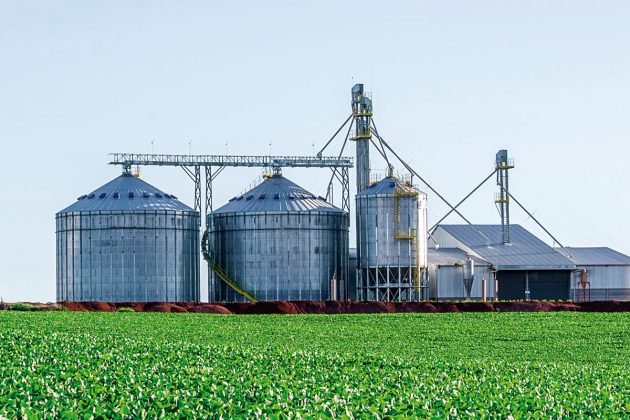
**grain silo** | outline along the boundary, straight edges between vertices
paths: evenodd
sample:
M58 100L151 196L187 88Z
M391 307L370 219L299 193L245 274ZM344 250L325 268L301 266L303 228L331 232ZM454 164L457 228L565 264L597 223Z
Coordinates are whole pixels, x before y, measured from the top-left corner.
M90 193L80 196L75 203L56 214L57 266L57 301L104 301L109 302L140 301L199 301L199 213L177 200L175 196L165 193L126 171L122 175Z
M313 300L344 299L347 288L348 241L349 215L327 202L324 198L315 196L279 174L275 174L247 192L231 199L228 203L208 215L207 256L209 263L209 301L286 300Z
M418 190L410 183L394 177L390 170L389 176L368 186L356 195L357 239L357 296L359 300L403 301L419 300L421 296L421 282L427 263L426 232L426 194Z

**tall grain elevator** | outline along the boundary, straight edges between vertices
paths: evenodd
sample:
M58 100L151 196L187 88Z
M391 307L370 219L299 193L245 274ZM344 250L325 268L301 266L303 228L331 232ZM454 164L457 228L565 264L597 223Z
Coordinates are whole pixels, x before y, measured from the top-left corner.
M352 110L355 122L355 132L351 140L356 143L356 177L357 181L356 212L357 254L356 291L358 300L401 301L413 301L422 299L422 276L426 275L427 259L427 195L416 188L411 180L403 180L394 176L393 166L389 165L388 176L376 183L370 183L370 169L369 146L372 141L373 115L372 101L365 92L363 84L357 84L352 89Z

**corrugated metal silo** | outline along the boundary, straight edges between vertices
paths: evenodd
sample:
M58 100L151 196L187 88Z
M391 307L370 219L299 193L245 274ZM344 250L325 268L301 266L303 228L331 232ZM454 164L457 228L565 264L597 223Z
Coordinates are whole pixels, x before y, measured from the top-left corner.
M129 173L125 173L90 193L83 195L75 203L56 214L57 260L57 301L101 301L112 302L135 301L199 301L199 213L177 200L175 196L163 192Z
M426 233L426 194L416 189L412 184L394 177L390 175L357 194L356 199L357 234L357 295L360 300L408 301L419 300L421 289L421 277L427 264Z
M230 200L227 204L208 215L209 301L248 301L246 297L235 290L241 290L255 300L312 300L345 299L347 287L348 242L349 214L307 191L280 175L274 175L244 194Z

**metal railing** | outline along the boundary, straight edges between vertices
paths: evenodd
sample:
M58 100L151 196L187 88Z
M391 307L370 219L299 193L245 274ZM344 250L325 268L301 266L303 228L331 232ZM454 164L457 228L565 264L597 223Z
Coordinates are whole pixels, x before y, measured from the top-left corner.
M508 159L503 159L499 162L496 164L496 168L499 169L510 169L514 168L514 158L506 158Z
M353 167L353 159L349 157L286 156L246 155L190 155L168 154L144 154L122 153L111 153L112 159L111 164L123 165L129 167L133 165L174 166L221 166L244 167L317 167L321 168L328 167L334 168L341 167Z

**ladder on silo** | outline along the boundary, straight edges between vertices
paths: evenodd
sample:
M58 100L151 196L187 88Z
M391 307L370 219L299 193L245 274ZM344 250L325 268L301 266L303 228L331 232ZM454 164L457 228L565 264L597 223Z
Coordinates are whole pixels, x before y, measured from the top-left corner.
M418 251L417 245L417 228L400 229L401 198L408 197L418 196L418 192L414 190L403 190L397 185L394 192L394 239L399 240L406 240L410 241L412 255L417 255ZM416 266L412 266L411 281L413 287L418 293L421 287L420 276L420 268L416 262Z
M394 193L394 239L406 239L408 240L416 238L416 229L400 229L400 222L401 200L404 197L409 197L418 196L418 192L413 190L403 190L396 186Z
M412 267L412 284L417 293L418 292L419 292L421 287L420 274L420 267L417 261L416 260L416 265ZM412 239L412 253L417 256L418 252L417 243L417 238Z
M396 186L394 193L394 239L403 240L408 240L415 241L417 236L417 229L413 228L403 229L400 228L400 222L401 200L404 197L409 197L418 196L418 192L413 190L403 190Z
M421 288L420 273L420 267L417 265L412 267L413 273L413 288L415 289L416 293L419 293Z

